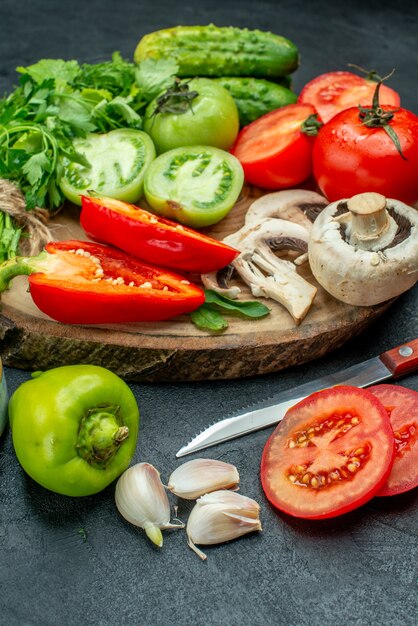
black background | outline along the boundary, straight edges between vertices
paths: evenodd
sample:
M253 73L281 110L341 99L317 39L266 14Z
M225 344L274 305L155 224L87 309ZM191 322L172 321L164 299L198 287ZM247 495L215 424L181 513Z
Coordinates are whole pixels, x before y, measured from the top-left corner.
M274 511L265 500L259 482L259 460L270 429L205 451L202 455L236 463L241 475L241 492L259 501L264 532L207 550L208 560L203 563L187 547L184 532L165 533L164 549L156 550L140 531L130 526L115 512L113 485L94 497L78 499L62 497L46 491L25 476L14 455L9 430L0 441L0 624L46 626L81 624L108 625L118 624L164 626L168 624L326 626L415 625L417 612L417 515L416 492L388 499L374 499L360 509L337 519L315 523L291 518ZM172 25L213 23L270 30L294 40L301 52L301 66L294 76L294 87L298 92L305 82L322 72L346 69L351 62L384 74L397 68L390 85L401 93L402 105L418 114L418 10L415 2L324 2L231 0L223 2L205 0L176 4L168 1L86 0L43 2L39 0L2 0L0 7L0 94L8 91L16 82L15 67L49 57L94 62L108 59L115 49L130 59L142 34ZM161 471L163 482L178 464L174 454L197 431L228 412L277 392L365 359L415 337L418 329L418 288L400 297L387 313L367 331L324 359L273 375L242 380L211 383L157 385L132 385L143 417L135 461L150 461ZM10 392L29 377L29 372L6 369ZM418 391L418 375L410 375L402 383ZM189 507L181 505L179 515L186 518Z

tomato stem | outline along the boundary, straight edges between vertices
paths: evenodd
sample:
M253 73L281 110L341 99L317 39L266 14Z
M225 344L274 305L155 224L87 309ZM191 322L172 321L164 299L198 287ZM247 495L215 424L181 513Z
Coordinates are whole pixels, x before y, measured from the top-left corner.
M301 132L309 136L315 136L318 134L319 130L323 125L323 122L320 121L317 114L315 113L310 115L306 118L302 124L301 128Z
M371 107L358 106L360 119L363 124L370 128L383 128L394 144L397 150L403 159L407 160L403 153L399 138L397 134L389 124L399 109L389 110L383 110L379 103L380 88L383 82L394 74L394 69L392 72L383 78L378 76L374 71L375 76L378 80L374 93Z
M385 77L383 78L378 74L376 70L368 70L356 64L350 63L347 66L356 69L360 72L364 74L365 74L365 79L370 81L377 82L385 80L393 75L393 74L395 70L394 68L391 73Z
M191 102L199 95L197 91L190 91L188 81L181 82L180 79L176 78L174 84L167 91L157 98L156 103L157 105L153 113L153 117L159 113L183 114L192 109Z

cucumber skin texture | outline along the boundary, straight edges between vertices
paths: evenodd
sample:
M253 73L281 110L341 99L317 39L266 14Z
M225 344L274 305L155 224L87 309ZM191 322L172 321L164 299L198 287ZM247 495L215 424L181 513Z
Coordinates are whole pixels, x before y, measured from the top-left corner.
M220 84L229 91L234 99L238 109L240 125L241 127L245 126L254 121L263 115L271 111L296 102L298 97L293 91L281 85L263 79L240 77L223 77L211 79Z
M240 76L277 77L286 75L296 70L299 64L299 56L298 49L294 43L284 37L265 31L234 27L219 27L212 24L203 26L178 26L153 32L146 35L139 42L134 53L134 62L138 63L147 58L172 58L179 64L178 77L194 76Z

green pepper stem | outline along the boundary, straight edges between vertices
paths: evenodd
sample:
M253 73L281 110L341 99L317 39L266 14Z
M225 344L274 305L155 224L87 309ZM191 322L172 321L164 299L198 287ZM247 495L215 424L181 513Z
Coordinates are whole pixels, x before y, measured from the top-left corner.
M37 257L15 257L5 262L0 265L0 293L2 293L9 288L10 281L14 278L20 275L29 275L36 272L42 271L45 262L49 256L47 252L43 251Z
M105 469L112 460L123 441L127 439L129 435L129 431L128 427L121 425L121 421L119 415L119 406L110 405L90 409L81 421L76 446L77 452L79 456L87 461L91 465L99 469Z

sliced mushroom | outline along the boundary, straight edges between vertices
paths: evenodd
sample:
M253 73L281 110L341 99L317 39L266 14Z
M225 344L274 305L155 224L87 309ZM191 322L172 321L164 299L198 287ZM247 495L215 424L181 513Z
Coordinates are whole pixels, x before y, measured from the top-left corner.
M220 294L235 300L241 292L240 287L231 285L229 283L235 271L233 264L231 264L220 270L201 275L202 282L205 288L213 290Z
M249 208L246 215L246 224L256 223L261 219L272 217L288 220L299 224L310 230L313 222L321 211L328 205L326 198L316 192L302 189L297 189L293 190L285 190L267 194L261 197L252 203Z
M371 306L390 299L399 295L414 285L418 278L418 214L416 210L396 200L388 199L378 193L364 193L330 204L314 222L309 243L309 262L313 273L317 280L331 295L349 304L360 306Z
M308 231L302 226L288 221L274 218L261 220L258 224L250 224L225 238L224 241L240 250L240 255L234 260L232 265L244 281L249 285L254 296L271 298L279 302L287 309L298 324L304 319L314 299L317 289L299 275L293 262L278 258L273 252L280 250L297 250L304 254L307 250L309 235ZM201 277L205 285L219 291L215 283L220 281L212 274Z

